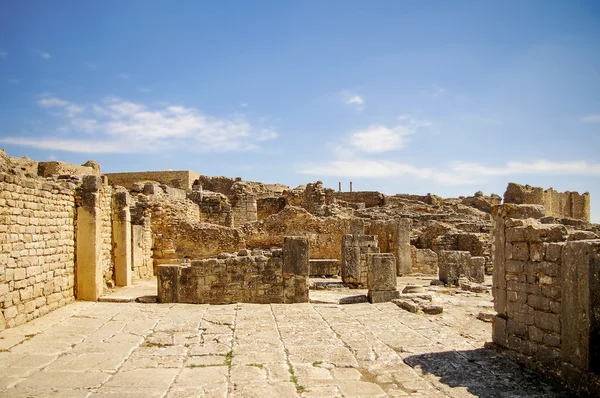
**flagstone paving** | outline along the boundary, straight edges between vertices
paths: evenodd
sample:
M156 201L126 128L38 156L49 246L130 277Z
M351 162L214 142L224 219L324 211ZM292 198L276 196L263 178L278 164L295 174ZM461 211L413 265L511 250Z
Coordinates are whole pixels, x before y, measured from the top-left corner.
M446 308L443 314L432 316L409 313L391 303L338 305L334 302L321 304L265 305L242 304L217 306L202 305L93 302L76 302L19 327L0 332L0 397L357 397L397 397L408 396L431 397L564 397L577 395L551 381L522 368L498 352L483 347L491 337L491 325L476 319L477 312L490 306L490 295L456 291L437 295L435 300Z

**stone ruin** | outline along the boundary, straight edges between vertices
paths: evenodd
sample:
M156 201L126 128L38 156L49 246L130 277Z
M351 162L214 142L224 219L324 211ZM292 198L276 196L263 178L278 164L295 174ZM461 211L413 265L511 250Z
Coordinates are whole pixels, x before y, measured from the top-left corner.
M415 275L430 276L440 284L476 289L492 274L495 311L493 341L523 363L590 391L600 391L598 349L600 334L598 264L600 226L589 223L589 194L563 193L510 183L504 197L477 193L470 197L444 198L433 195L384 195L378 192L338 192L324 187L319 181L291 189L284 185L244 181L240 178L210 177L189 171L172 171L102 174L98 163L91 161L80 166L57 162L40 162L10 157L0 150L0 330L20 325L75 300L97 300L112 287L131 285L134 279L157 278L160 302L207 303L296 303L309 301L308 278L325 276L340 279L349 288L366 289L370 303L402 299L395 280L399 276ZM402 305L411 310L415 306L405 300Z

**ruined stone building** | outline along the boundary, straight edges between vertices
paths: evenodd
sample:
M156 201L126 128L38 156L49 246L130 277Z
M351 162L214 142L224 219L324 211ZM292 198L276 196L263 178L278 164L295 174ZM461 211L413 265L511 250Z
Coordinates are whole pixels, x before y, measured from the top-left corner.
M240 302L261 303L307 303L310 276L338 276L348 287L369 289L369 299L375 302L397 298L396 277L413 274L436 275L444 284L481 283L492 273L495 304L494 343L514 353L522 361L577 385L577 379L597 384L600 370L600 253L599 225L590 224L589 195L509 184L505 196L476 194L470 197L444 199L433 195L384 195L378 192L339 192L325 188L319 180L293 189L283 185L244 181L240 178L209 177L190 171L172 171L102 174L99 165L92 161L80 166L57 162L41 162L10 157L0 150L0 330L20 325L75 300L97 300L108 288L131 285L133 279L158 278L159 299L165 302L224 304Z

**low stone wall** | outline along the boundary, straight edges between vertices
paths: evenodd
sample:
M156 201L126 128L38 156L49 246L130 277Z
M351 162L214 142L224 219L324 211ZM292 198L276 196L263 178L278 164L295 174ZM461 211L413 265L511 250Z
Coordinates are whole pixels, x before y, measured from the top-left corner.
M341 265L339 259L309 259L309 272L310 276L316 277L325 276L336 276L340 275L341 271Z
M400 219L398 220L374 220L365 224L365 235L377 235L378 246L381 253L389 253L393 254L396 262L396 270L398 277L412 273L412 261L410 245L410 238L412 223L411 219Z
M100 171L101 170L86 166L80 166L63 162L55 161L49 161L47 162L39 162L37 172L39 176L44 177L49 177L53 175L75 175L79 176L90 175L100 175Z
M412 273L419 273L429 275L438 275L438 254L429 249L418 249L414 246L411 246L412 268Z
M257 219L262 220L268 217L268 216L276 214L283 210L286 205L286 201L285 197L269 197L257 199Z
M159 182L168 186L185 190L191 191L194 181L200 177L199 173L187 170L182 170L180 171L154 171L136 172L114 173L106 173L109 184L122 186L128 189L133 189L137 183L153 181Z
M356 192L332 192L331 195L336 199L351 203L365 203L365 207L370 208L368 207L384 206L385 197L382 193L375 191L358 191Z
M494 278L493 291L495 308L498 314L494 319L493 330L493 343L509 350L516 359L536 369L552 374L576 388L597 396L600 391L600 240L573 241L564 225L556 224L541 224L531 216L538 218L543 217L543 210L532 206L509 205L497 206L494 210L493 248Z
M472 257L468 251L440 251L438 258L439 280L448 285L454 285L459 286L459 278L466 278L470 281L476 283L484 283L485 257Z
M237 302L258 303L287 303L308 302L308 241L304 238L286 237L283 248L270 251L255 250L251 252L245 249L233 254L221 254L215 258L194 261L186 265L158 265L158 298L161 303L175 302L186 303L228 304Z

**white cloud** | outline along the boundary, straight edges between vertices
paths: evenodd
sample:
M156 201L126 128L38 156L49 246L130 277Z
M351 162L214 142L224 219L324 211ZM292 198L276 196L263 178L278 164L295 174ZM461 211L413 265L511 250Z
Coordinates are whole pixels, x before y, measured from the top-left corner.
M89 69L95 70L97 69L97 65L92 63L87 63L86 62L85 67Z
M8 53L4 51L0 51L0 58L5 58L8 54Z
M581 118L581 121L585 123L600 123L600 114L593 114L591 115L587 115Z
M398 124L392 127L388 127L381 125L372 125L365 129L353 132L346 138L345 142L336 149L337 153L349 152L380 153L398 150L405 147L409 136L416 133L419 128L433 125L428 121L422 121L414 119L407 115L401 115L398 119Z
M20 83L20 80L16 79L8 79L8 83L12 84L16 84L15 85Z
M117 75L119 76L118 77L122 79L126 80L131 78L131 74L127 73L121 73Z
M443 168L420 168L410 164L387 160L352 159L354 160L336 160L320 164L300 165L296 171L301 174L308 174L320 176L332 176L350 178L374 178L407 177L432 180L442 185L469 185L483 182L487 177L517 175L521 174L532 175L548 174L555 175L559 174L568 175L595 175L600 176L600 163L590 163L582 161L576 162L554 162L546 160L538 160L529 162L513 161L507 163L501 167L490 167L475 163L455 162Z
M381 153L400 149L404 147L406 143L406 137L414 133L415 131L400 125L389 128L379 125L373 125L364 130L355 132L350 135L348 142L350 147L356 151L374 153Z
M51 110L64 122L55 129L61 138L52 137L40 138L12 137L0 138L0 142L10 144L54 150L82 152L104 152L111 153L154 152L171 148L183 148L206 152L247 151L259 147L256 143L277 138L277 132L271 129L252 126L244 117L218 118L206 115L194 108L172 105L153 107L116 98L107 99L99 103L85 104L77 104L57 97L43 97L37 102L41 107Z
M339 93L341 99L344 104L351 107L357 111L361 111L365 109L366 105L365 106L366 102L363 96L353 92L344 90Z
M51 58L51 54L45 51L39 50L37 52L40 57L41 58L46 60Z

